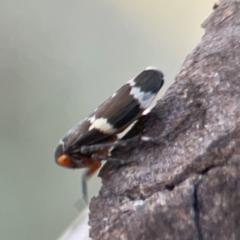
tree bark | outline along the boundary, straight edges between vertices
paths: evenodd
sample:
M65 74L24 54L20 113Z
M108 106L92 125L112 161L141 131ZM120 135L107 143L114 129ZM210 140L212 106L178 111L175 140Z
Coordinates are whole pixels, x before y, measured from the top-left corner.
M103 184L98 196L92 199L90 206L90 236L94 239L134 239L138 240L149 239L187 239L191 240L198 239L240 239L240 94L240 0L223 0L215 8L214 13L202 24L206 31L201 42L185 60L175 82L169 89L150 114L142 118L130 132L127 137L133 136L139 132L143 132L146 136L158 137L158 144L142 142L118 149L114 153L114 157L126 160L129 164L122 165L111 163L105 164L100 174Z

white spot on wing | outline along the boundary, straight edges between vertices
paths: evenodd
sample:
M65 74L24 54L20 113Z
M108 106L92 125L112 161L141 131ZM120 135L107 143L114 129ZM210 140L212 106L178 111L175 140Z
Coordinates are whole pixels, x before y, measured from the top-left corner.
M91 116L89 119L88 117L88 122L89 120L92 125L96 119L95 115Z
M147 108L143 111L142 115L146 115L151 112L152 108L151 106L151 108Z
M132 87L131 92L130 90L130 95L133 95L134 99L136 99L139 103L142 109L144 109L148 107L155 97L157 95L150 93L152 92L142 92L140 88L136 87Z
M116 92L110 97L113 98L118 94Z
M134 79L132 79L127 82L131 87L135 86L136 83L135 83Z
M65 144L63 140L61 139L60 138L59 145L62 145L62 149L66 148L65 147Z
M115 130L114 127L109 123L108 122L106 118L99 118L95 120L89 128L89 130L91 130L95 128L96 129L104 133L108 134L112 134L116 132L116 128Z
M63 146L64 146L64 141L61 139L60 138L59 144Z
M150 66L145 69L146 70L158 70L158 68Z

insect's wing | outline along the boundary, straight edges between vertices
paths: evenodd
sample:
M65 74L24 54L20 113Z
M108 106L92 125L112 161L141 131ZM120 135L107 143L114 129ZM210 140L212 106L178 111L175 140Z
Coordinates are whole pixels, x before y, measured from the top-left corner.
M134 121L141 116L143 112L151 103L155 97L162 86L164 81L163 79L163 75L160 71L151 69L152 70L146 70L139 74L137 77L130 81L121 88L100 106L91 118L92 120L92 125L90 128L95 128L107 134L116 133L120 132L128 126Z
M81 145L93 143L106 138L112 135L120 132L141 116L143 112L151 103L164 83L163 75L160 71L153 69L148 69L139 74L138 76L130 81L124 85L114 94L96 109L79 127L73 130L79 132L74 134L77 138L71 143L81 146Z

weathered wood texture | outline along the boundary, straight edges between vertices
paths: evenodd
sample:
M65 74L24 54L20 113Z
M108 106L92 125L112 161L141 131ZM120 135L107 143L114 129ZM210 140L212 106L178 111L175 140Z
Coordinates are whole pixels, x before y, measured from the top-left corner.
M100 174L103 181L103 185L98 196L92 199L90 206L90 235L94 240L117 239L139 240L160 239L188 240L201 239L240 239L240 0L223 0L204 23L205 33L201 42L185 60L175 82L168 90L163 98L159 101L151 114L140 121L130 135L143 127L145 135L159 137L159 144L141 143L119 149L114 154L119 158L134 162L121 166L107 162Z

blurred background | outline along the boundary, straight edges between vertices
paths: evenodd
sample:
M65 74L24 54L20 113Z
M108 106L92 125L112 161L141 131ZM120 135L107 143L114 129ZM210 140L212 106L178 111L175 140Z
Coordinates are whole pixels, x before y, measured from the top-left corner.
M164 72L166 82L163 92L172 84L186 56L200 41L203 31L200 26L211 12L215 0L189 0L181 1L157 0L139 1L107 0L96 1L86 0L20 0L0 0L0 120L0 151L1 155L0 176L0 239L23 239L28 240L57 239L60 235L79 214L73 206L81 196L81 186L80 181L82 170L72 170L61 168L54 163L53 152L59 140L73 125L86 116L127 81L135 76L148 66L156 66ZM93 177L89 183L90 196L96 195L100 187L101 178Z

